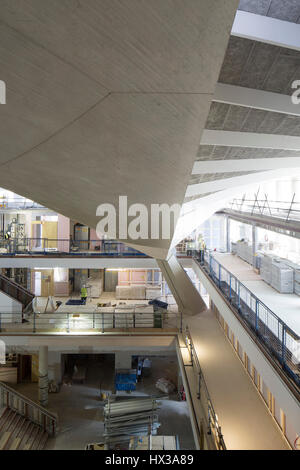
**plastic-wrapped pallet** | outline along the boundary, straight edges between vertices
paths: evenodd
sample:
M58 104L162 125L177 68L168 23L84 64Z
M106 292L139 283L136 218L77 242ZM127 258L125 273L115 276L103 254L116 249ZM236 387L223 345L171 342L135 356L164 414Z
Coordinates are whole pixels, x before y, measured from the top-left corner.
M109 329L113 328L113 316L115 309L114 307L98 307L96 311L96 316L95 314L96 322L96 328L100 328ZM102 317L102 312L103 314L103 320Z
M161 287L157 286L146 286L146 294L145 296L147 300L150 300L155 299L161 296Z
M231 251L233 254L237 254L237 243L233 242L231 242Z
M131 299L131 287L129 286L116 286L116 299L118 300L122 300Z
M154 310L152 305L148 305L146 306L136 306L135 309L135 327L146 328L153 328L154 326Z
M117 286L116 289L116 299L119 300L143 300L145 299L146 291L146 287L143 285L138 285L134 286Z
M289 267L285 264L281 262L273 262L272 267L272 272L271 283L272 287L276 289L279 293L293 293L294 289L294 273L293 269Z
M146 293L146 289L145 285L133 285L135 286L131 286L131 295L132 295L131 299L142 300L146 299L145 298Z
M300 297L300 283L299 283L295 281L294 284L294 290L295 294L299 295Z
M132 328L133 326L133 308L131 307L126 308L122 307L123 308L116 308L115 311L115 327L118 328Z
M261 261L260 275L263 280L269 284L271 284L272 276L272 269L273 257L270 256L265 254L262 258Z

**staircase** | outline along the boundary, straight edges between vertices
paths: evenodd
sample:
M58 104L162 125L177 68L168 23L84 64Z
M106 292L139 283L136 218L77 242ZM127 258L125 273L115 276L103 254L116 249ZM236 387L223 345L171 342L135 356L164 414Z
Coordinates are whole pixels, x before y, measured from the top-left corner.
M5 383L0 382L0 409L4 410L0 418L0 450L41 450L45 447L48 437L54 437L56 434L58 421L57 414L48 410L37 403L26 397Z
M48 437L48 433L39 426L15 411L7 407L2 414L0 418L0 450L41 450L45 447Z
M12 298L22 303L23 307L23 312L30 313L32 312L32 302L35 296L29 290L18 284L11 279L7 277L0 273L0 290Z

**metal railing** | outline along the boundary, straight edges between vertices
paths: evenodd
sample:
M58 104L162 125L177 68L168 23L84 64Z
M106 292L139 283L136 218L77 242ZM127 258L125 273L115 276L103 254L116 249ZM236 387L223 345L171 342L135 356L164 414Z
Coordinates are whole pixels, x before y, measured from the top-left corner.
M66 239L32 238L14 238L6 239L0 238L0 256L29 255L44 255L53 256L57 255L72 256L78 256L103 257L107 256L112 257L148 257L147 255L120 242L112 240L96 240L78 241Z
M213 436L214 442L216 446L217 450L226 450L226 447L217 415L214 409L204 377L194 345L189 331L186 326L185 339L185 343L189 352L190 357L191 361L194 371L197 376L197 398L200 400L206 415L208 426L207 433Z
M262 197L258 198L258 194L255 194L254 199L247 199L244 197L241 199L234 199L228 204L231 210L240 212L244 212L251 213L251 215L256 214L269 216L278 218L283 219L287 222L290 220L300 221L300 202L295 201L295 192L290 201L269 200L267 194Z
M102 333L118 329L122 330L143 329L161 329L168 328L180 331L182 323L181 314L175 312L161 311L156 311L150 313L137 309L135 311L127 312L99 312L95 311L91 312L74 312L34 313L25 316L21 313L0 313L0 332L6 331L13 332L29 332L33 333L44 332L67 332L65 333L80 332L82 333L91 331L97 333Z
M19 210L36 210L45 209L45 206L30 200L21 196L17 196L13 198L8 197L4 196L0 196L0 212Z
M0 290L2 291L11 297L22 303L24 309L28 310L34 298L34 294L33 294L28 290L11 279L1 274L0 275Z
M51 436L55 436L57 432L58 417L55 413L51 412L23 395L5 383L0 382L0 403L2 407L7 407L15 411L39 426Z
M300 387L300 337L285 323L231 273L225 268L213 257L211 253L206 252L203 265L211 278L238 313L243 320L249 326L261 343L265 346L269 353L279 361L283 369L296 385Z

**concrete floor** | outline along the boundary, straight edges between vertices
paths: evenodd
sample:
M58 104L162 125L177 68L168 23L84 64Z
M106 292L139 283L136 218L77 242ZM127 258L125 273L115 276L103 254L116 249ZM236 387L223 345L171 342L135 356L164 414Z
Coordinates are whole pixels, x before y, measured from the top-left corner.
M255 295L292 329L296 333L300 336L300 296L293 294L282 294L278 292L264 281L261 278L258 274L254 272L253 267L235 255L219 253L214 253L214 257L227 269L233 274Z
M211 311L207 311L189 319L188 324L191 335L216 414L217 413L227 449L232 450L278 450L289 449L287 444L240 361L225 336L215 316Z
M62 385L59 394L49 394L49 409L58 413L59 419L59 432L57 438L50 438L45 449L52 450L69 450L84 449L86 444L101 441L104 429L103 418L103 403L99 398L99 390L112 390L114 378L114 359L104 360L105 354L96 362L89 362L86 382L82 384ZM159 435L178 435L181 449L187 450L194 449L194 444L187 403L179 401L177 392L166 399L162 399L159 414L159 418L161 425L158 431ZM151 357L152 362L151 375L138 383L136 391L130 395L151 395L160 396L164 395L155 387L156 380L161 377L167 377L177 382L177 357ZM19 384L14 386L23 394L36 401L38 400L38 391L37 384Z

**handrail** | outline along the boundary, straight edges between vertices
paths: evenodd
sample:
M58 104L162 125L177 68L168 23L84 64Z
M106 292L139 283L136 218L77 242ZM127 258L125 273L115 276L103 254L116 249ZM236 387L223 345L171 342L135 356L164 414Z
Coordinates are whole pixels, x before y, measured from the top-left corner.
M259 341L268 351L271 355L276 357L285 372L299 389L300 383L300 377L299 360L297 365L294 360L295 354L299 354L299 346L300 338L298 334L294 331L241 282L231 273L218 262L211 254L206 252L203 266L214 282L233 306L235 306L238 314L247 324L255 334Z
M115 255L122 256L149 257L143 253L116 240L102 240L98 239L92 240L74 240L69 238L65 239L55 238L14 238L6 239L0 238L0 247L2 250L0 256L10 256L24 254L31 254L36 255L41 254L51 256L61 254L72 256L78 256L82 255L89 256L105 256Z
M24 308L27 308L34 298L34 294L30 292L30 291L14 281L6 276L2 274L0 274L0 290L1 290L8 295L22 303Z
M51 435L55 435L57 428L58 416L55 412L51 412L39 404L30 399L14 389L5 383L0 381L0 389L1 403L9 408L14 409L19 413L39 425ZM21 403L28 406L22 406L20 407L18 401L16 406L14 406L9 397L9 394L21 401ZM32 416L29 416L30 413L28 407L39 412L37 417L33 410ZM48 421L44 418L48 418L49 423L46 422ZM4 398L4 391L6 395L7 394Z
M0 331L19 332L24 332L31 331L36 334L40 331L65 331L69 333L72 331L84 331L93 330L104 333L105 331L130 329L158 329L171 328L177 331L181 330L182 324L182 313L166 311L159 311L147 312L140 309L130 310L119 308L117 312L104 311L100 312L95 309L94 311L80 311L62 312L56 311L49 313L43 313L35 312L26 317L27 323L21 323L23 315L23 313L10 313L0 312Z
M191 361L193 366L195 365L198 373L199 379L198 384L199 388L198 393L198 397L200 400L202 390L204 391L207 402L208 414L208 420L209 432L213 431L214 436L216 445L218 450L226 450L226 447L223 435L222 434L221 427L219 424L217 415L214 409L207 385L205 380L195 348L192 340L190 332L186 325L185 339L185 343L190 354Z
M33 298L34 298L34 294L33 294L27 289L21 285L16 282L12 279L2 274L0 274L0 279L2 279L8 284L12 286L17 288L18 291L22 291L25 294L29 295Z

